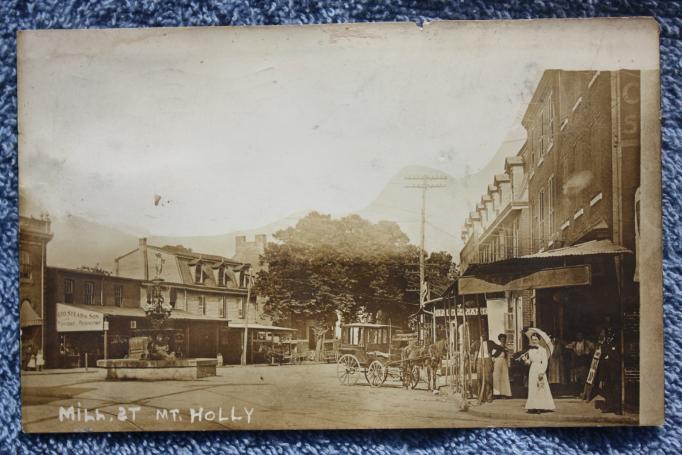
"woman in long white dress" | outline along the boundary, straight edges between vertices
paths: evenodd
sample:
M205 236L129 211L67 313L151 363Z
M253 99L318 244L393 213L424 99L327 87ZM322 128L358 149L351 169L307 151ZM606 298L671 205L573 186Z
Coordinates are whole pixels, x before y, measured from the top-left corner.
M531 347L524 359L526 364L530 365L528 380L528 397L525 408L528 412L535 413L546 411L551 411L555 409L554 401L552 397L546 372L548 365L548 354L546 349L540 345L540 337L534 332L530 338Z

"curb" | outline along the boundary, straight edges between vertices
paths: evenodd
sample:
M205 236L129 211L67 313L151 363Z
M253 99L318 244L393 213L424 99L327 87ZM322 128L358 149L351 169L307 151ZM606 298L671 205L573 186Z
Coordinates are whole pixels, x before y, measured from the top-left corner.
M570 422L575 423L583 423L587 425L598 423L621 425L638 425L640 420L636 417L618 416L605 416L593 418L588 418L578 415L564 415L553 413L545 413L537 415L531 414L525 414L513 415L497 412L492 412L477 410L476 407L470 406L466 412L476 416L490 418L503 421L512 420L519 420L543 423L547 423L551 422L562 423Z

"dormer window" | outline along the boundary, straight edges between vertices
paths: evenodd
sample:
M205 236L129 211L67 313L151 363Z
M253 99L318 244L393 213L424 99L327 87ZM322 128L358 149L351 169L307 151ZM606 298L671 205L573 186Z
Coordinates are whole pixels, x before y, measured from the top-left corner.
M205 276L202 263L200 260L196 260L189 264L193 269L193 275L195 284L203 284L204 282Z
M218 267L218 286L225 286L225 266L220 265L222 266Z
M225 267L226 266L222 265L218 268L218 285L222 287L226 286L227 285L226 280Z

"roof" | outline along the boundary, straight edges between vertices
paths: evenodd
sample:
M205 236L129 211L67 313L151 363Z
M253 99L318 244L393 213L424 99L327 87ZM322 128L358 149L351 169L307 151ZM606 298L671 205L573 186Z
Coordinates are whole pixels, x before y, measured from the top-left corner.
M239 285L239 281L233 272L246 269L247 265L222 256L194 252L180 245L159 247L147 244L126 255L117 258L118 263L117 272L126 277L144 280L159 275L166 283L214 289L223 292L238 292L243 290ZM216 271L222 268L229 271L227 275L231 282L227 285L219 285ZM202 282L195 282L196 271L192 266L200 266L202 271ZM161 272L157 272L160 266Z
M229 325L230 328L244 328L248 327L250 329L256 330L279 331L296 331L296 329L289 328L287 327L283 327L253 323L247 324L243 322L233 322L231 321Z
M591 257L596 256L611 256L625 254L633 254L630 250L620 245L615 244L609 240L594 240L578 244L572 246L554 249L543 252L536 253L489 263L470 264L464 275L469 276L478 274L495 273L507 268L513 268L521 266L542 266L555 264L560 260Z
M378 328L391 327L390 325L384 324L364 323L348 323L350 324L345 324L341 327L361 327Z
M104 306L98 305L70 304L64 304L78 309L100 313L111 316L126 317L132 317L143 318L147 316L141 308L135 307ZM179 320L190 320L213 321L218 321L228 323L227 319L198 314L191 313L181 310L174 309L171 313L170 319Z
M607 255L630 254L633 252L622 246L614 244L609 240L595 240L567 247L560 248L524 256L519 259L547 258L554 257L581 256L598 255Z
M111 273L106 273L98 271L88 270L77 268L70 268L58 266L47 266L46 268L48 272L53 271L82 275L91 277L104 278L105 280L120 281L126 280L127 281L141 281L141 278L135 278L123 276L116 275Z

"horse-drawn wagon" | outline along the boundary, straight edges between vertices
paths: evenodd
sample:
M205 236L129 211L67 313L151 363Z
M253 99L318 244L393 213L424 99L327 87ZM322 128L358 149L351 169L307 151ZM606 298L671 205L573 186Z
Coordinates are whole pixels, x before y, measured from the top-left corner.
M355 385L363 374L370 387L380 387L389 377L400 381L404 387L415 388L420 380L420 367L428 357L409 355L408 345L411 339L408 334L392 333L396 330L389 325L366 323L352 323L343 326L337 366L337 378L342 385Z

